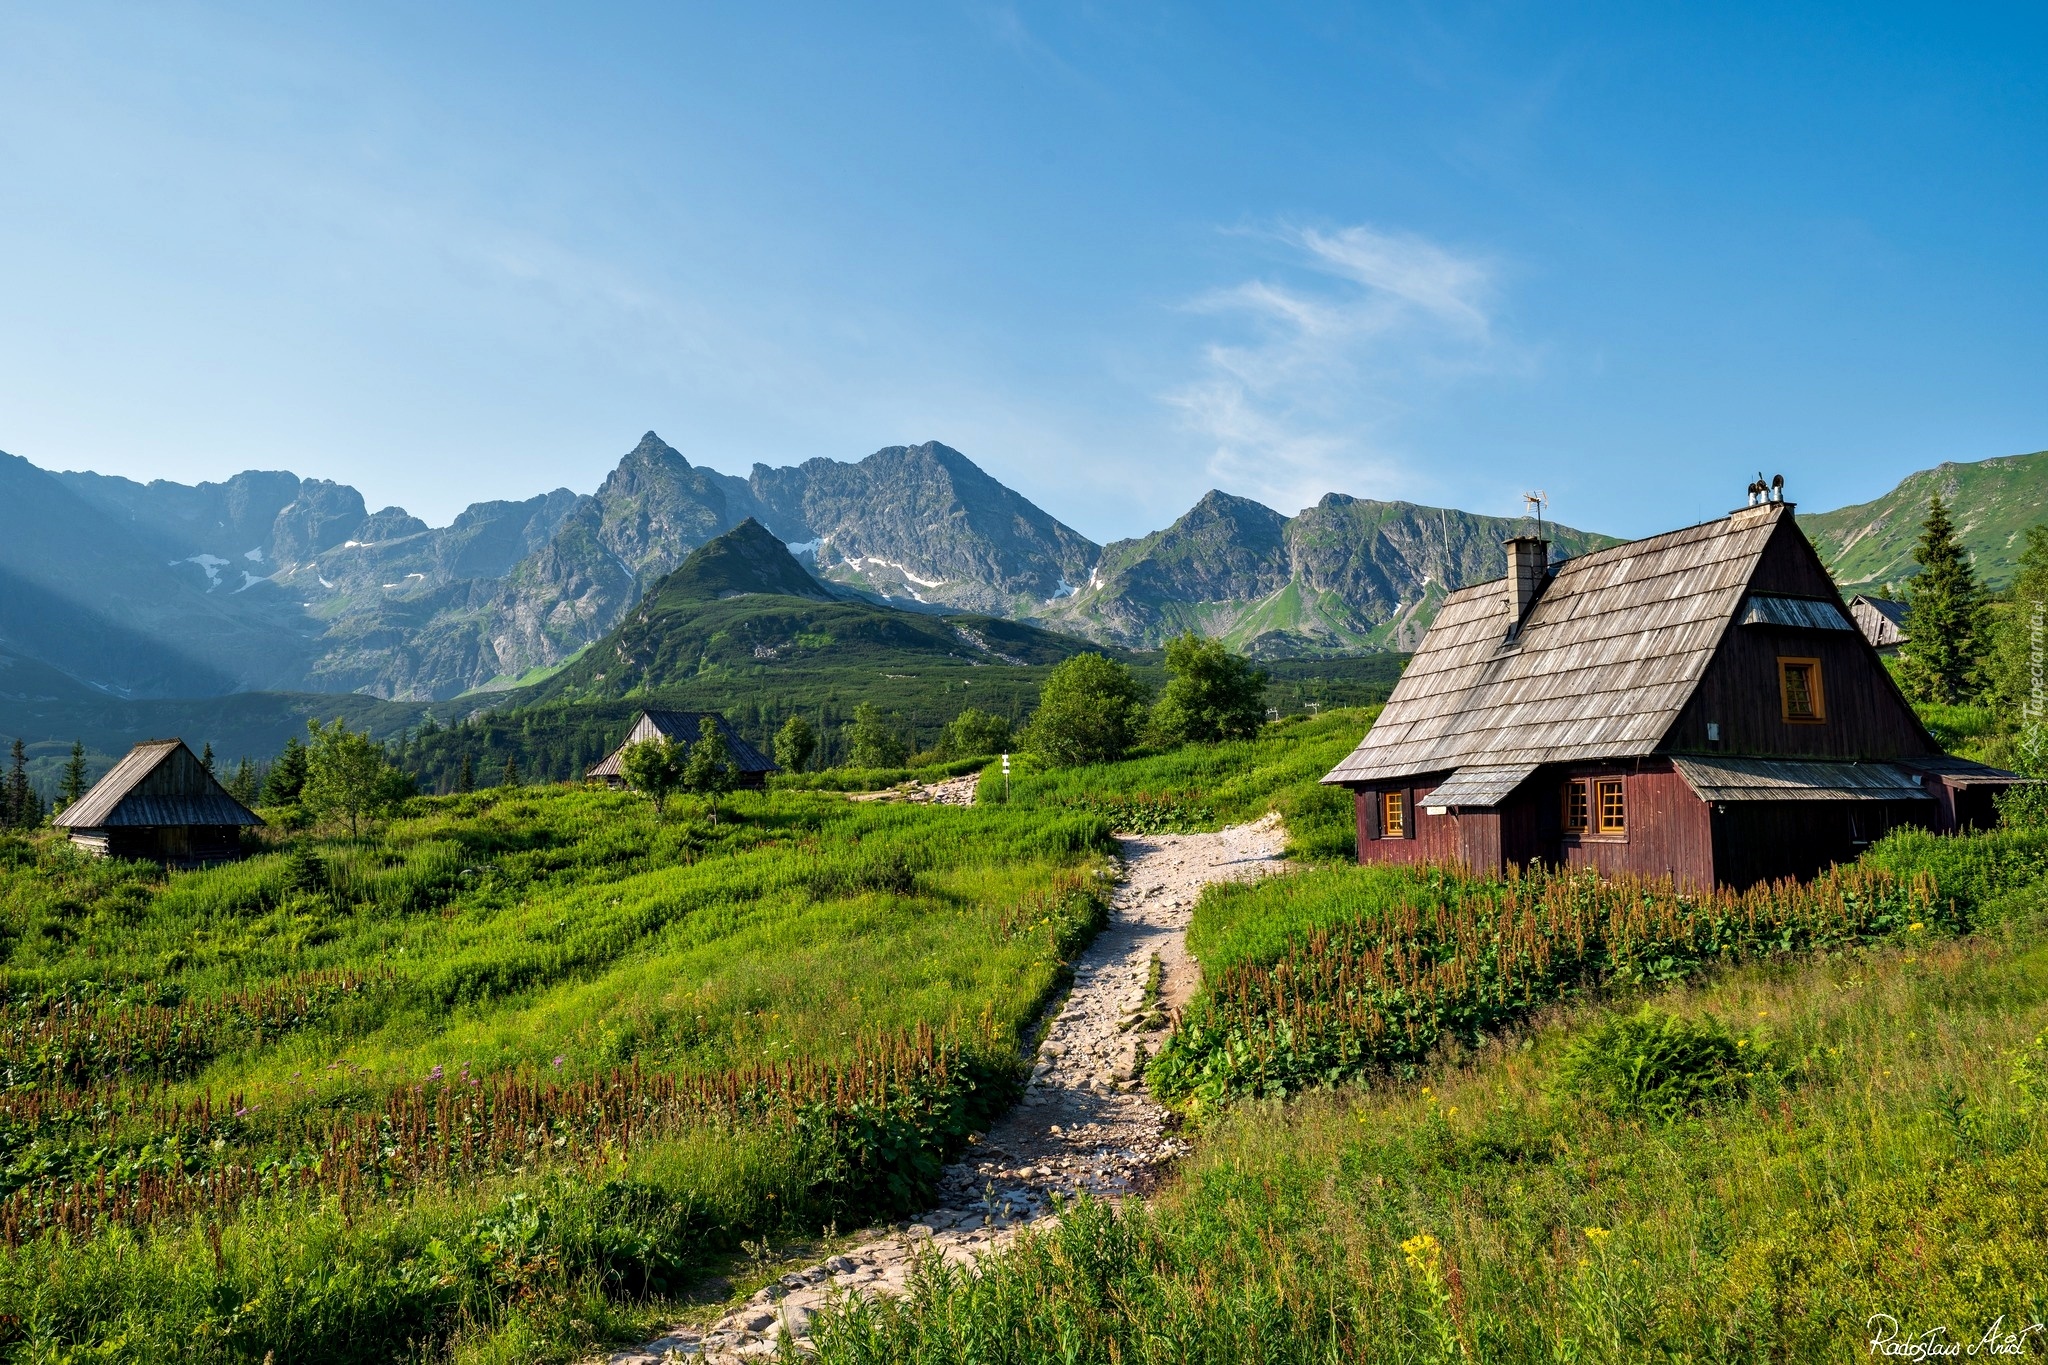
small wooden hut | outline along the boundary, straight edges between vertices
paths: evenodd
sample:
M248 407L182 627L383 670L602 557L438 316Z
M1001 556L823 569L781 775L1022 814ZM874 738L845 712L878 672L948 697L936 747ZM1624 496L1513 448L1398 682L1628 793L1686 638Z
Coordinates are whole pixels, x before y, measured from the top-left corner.
M1825 568L1784 502L1763 502L1714 521L1554 563L1540 537L1507 541L1508 578L1451 592L1366 739L1322 780L1355 792L1360 862L1459 863L1483 871L1533 863L1671 878L1684 886L1745 885L1845 863L1897 824L1951 830L1995 821L1992 795L2021 778L1943 753L1898 689L1870 641L1851 621Z
M1904 627L1907 610L1906 603L1860 594L1851 599L1849 606L1852 619L1868 641L1882 653L1896 651L1907 639Z
M179 738L139 743L78 801L54 816L53 825L68 829L71 842L101 856L146 859L180 867L240 858L240 829L264 823L222 786Z
M737 733L719 713L660 710L644 710L626 736L606 758L588 770L586 777L618 788L626 785L620 762L625 748L650 739L664 738L687 747L700 739L702 722L709 718L716 726L730 753L740 789L765 790L767 774L777 771L777 766Z

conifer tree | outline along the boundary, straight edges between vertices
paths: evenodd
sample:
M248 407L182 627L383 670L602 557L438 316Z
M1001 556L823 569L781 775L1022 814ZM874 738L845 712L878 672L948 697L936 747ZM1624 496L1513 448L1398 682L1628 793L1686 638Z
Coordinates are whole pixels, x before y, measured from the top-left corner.
M75 740L63 772L60 789L60 797L66 807L82 798L88 788L86 752L82 742Z
M1913 558L1922 567L1910 584L1902 669L1907 690L1915 700L1953 705L1971 700L1980 692L1986 639L1986 597L1939 494L1930 499L1929 512Z
M40 801L30 784L26 769L25 742L17 737L12 744L10 754L10 767L6 780L4 800L4 824L14 827L27 828L40 823L41 812Z
M469 793L475 791L475 773L471 756L465 751L462 758L454 789L458 793Z
M500 780L500 787L516 787L522 785L522 778L516 760L516 756L508 756Z
M257 799L258 785L256 770L251 759L245 756L239 760L234 776L227 785L230 794L245 805L253 805Z
M307 755L303 744L295 737L290 737L278 760L273 766L264 785L262 797L265 804L275 806L289 805L298 802L304 787L307 774Z
M209 741L204 745L200 760L203 768L209 776L217 776L216 769L216 760Z

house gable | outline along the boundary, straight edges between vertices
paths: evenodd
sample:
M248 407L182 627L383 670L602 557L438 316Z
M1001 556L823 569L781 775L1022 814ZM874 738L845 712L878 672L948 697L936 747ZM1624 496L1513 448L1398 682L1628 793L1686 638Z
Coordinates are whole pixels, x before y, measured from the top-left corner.
M1743 624L1741 611L1728 625L1700 681L1658 748L1662 752L1764 757L1777 756L1855 760L1916 758L1940 752L1849 613L1819 557L1790 516L1779 521L1750 578L1748 600L1774 597L1823 602L1839 613L1840 628L1826 629L1769 624ZM1815 663L1825 718L1813 723L1786 719L1780 660L1809 660Z

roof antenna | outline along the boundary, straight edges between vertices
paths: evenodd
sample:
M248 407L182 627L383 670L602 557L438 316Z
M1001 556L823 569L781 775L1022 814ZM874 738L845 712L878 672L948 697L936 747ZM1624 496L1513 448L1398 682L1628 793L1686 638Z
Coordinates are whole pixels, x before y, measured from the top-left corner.
M1540 490L1532 492L1524 492L1523 499L1528 514L1533 516L1536 522L1536 528L1539 538L1543 533L1543 512L1549 501L1546 492Z

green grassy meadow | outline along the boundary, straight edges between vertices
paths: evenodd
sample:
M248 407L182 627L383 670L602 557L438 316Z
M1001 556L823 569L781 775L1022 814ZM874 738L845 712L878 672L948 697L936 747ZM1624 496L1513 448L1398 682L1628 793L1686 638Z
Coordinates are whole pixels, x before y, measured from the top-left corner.
M1279 812L1289 832L1288 856L1311 861L1355 857L1356 830L1350 793L1321 785L1319 779L1361 740L1379 709L1375 706L1331 709L1314 716L1296 715L1265 727L1256 739L1196 745L1116 763L1046 771L1036 769L1027 756L1014 757L1007 792L1000 767L985 768L978 790L979 802L1047 812L1099 813L1121 831L1148 832L1210 830Z
M531 789L422 800L363 840L302 834L238 865L166 876L143 865L89 861L50 835L0 842L0 1038L0 1359L198 1360L564 1359L647 1320L743 1244L852 1226L918 1205L944 1156L1016 1094L1021 1039L1102 913L1108 826L1094 815L859 805L825 794L731 795L713 811L680 801L660 823L644 799L599 790Z
M2003 830L1969 837L1900 833L1831 878L1739 896L1677 897L1659 887L1377 868L1315 870L1204 895L1190 936L1205 982L1149 1078L1194 1119L1195 1151L1147 1206L1081 1205L973 1278L931 1263L902 1303L850 1307L820 1325L820 1359L832 1362L1726 1361L1867 1359L1871 1341L1977 1343L2003 1319L2004 1344L2037 1355L2048 1304L2048 834Z

